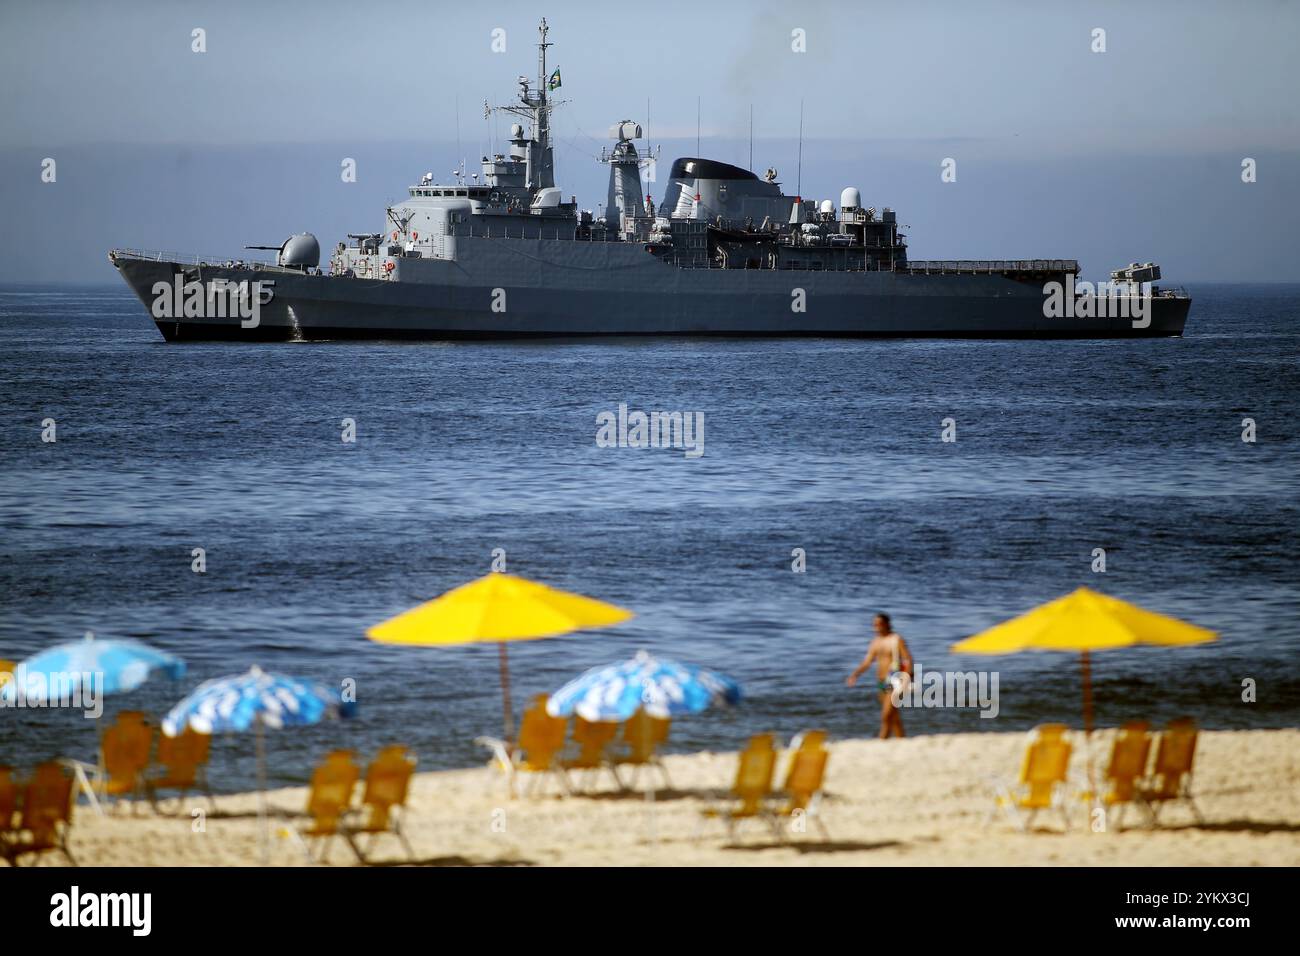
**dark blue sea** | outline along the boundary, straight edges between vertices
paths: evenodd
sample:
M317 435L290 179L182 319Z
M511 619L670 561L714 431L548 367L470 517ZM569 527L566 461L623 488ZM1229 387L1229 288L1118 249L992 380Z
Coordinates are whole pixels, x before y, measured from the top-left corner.
M874 734L878 711L873 692L842 683L865 649L873 611L887 610L925 669L999 671L1000 717L982 720L975 709L906 710L909 734L1021 729L1049 718L1080 724L1079 659L1045 652L986 659L950 654L952 642L1083 584L1220 631L1219 642L1191 648L1115 650L1093 658L1098 723L1192 715L1213 729L1300 725L1300 285L1196 286L1188 332L1182 339L1090 342L677 340L546 344L165 344L138 301L124 289L0 289L0 658L16 658L83 634L143 639L184 657L190 670L181 682L158 678L107 705L162 713L202 679L260 667L358 686L359 718L270 735L272 782L300 782L325 749L406 742L427 768L469 766L483 759L472 738L501 732L496 646L409 648L373 644L366 627L488 571L494 548L505 548L508 571L615 602L639 615L615 629L510 645L516 702L642 648L723 670L744 684L742 705L676 721L671 744L681 750L736 748L750 732L825 727L838 737ZM22 766L55 754L93 759L97 726L74 711L0 710L0 762ZM619 407L704 413L706 452L596 447L596 415ZM225 789L252 783L253 741L229 736L215 744L212 777ZM357 442L341 442L341 419L356 420ZM940 441L942 419L956 420L957 442ZM206 549L206 574L191 571L193 548ZM42 442L43 419L57 421L57 442ZM806 550L806 573L791 571L794 548ZM1242 442L1243 418L1256 422L1257 441ZM1256 681L1257 702L1242 702L1243 680ZM1092 571L1094 548L1106 549L1106 572Z

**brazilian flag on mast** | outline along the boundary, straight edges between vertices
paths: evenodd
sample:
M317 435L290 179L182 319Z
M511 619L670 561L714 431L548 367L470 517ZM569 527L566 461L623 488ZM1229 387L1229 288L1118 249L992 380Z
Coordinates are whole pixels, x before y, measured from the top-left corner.
M557 68L551 75L547 83L547 87L548 91L553 91L561 86L561 77L560 70Z

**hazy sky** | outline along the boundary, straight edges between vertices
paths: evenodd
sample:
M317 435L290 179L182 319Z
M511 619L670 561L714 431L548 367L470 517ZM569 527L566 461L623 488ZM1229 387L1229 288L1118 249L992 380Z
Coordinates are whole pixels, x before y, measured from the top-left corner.
M605 170L594 162L609 124L627 117L645 123L669 157L693 150L699 97L704 154L747 164L752 105L757 169L774 164L793 193L800 105L804 108L803 192L833 197L851 182L874 204L895 206L913 229L914 256L1093 254L1097 270L1147 257L1214 279L1300 278L1299 256L1278 254L1276 244L1294 245L1292 220L1300 198L1299 5L1288 2L1188 3L888 2L612 4L607 2L371 3L3 0L0 12L0 202L10 226L0 238L0 281L66 275L50 256L95 258L93 278L111 279L102 253L111 245L180 245L199 237L202 252L309 228L331 245L344 212L349 231L382 227L382 205L428 169L442 180L461 154L473 161L510 120L483 121L483 100L506 101L519 74L536 75L536 18L546 14L568 104L556 112L558 179L588 207L603 200ZM343 156L371 157L349 193L336 181ZM1050 240L1067 239L1049 249L1007 248L1010 239ZM59 160L57 183L39 181L43 157ZM1148 249L1130 253L1120 238L1131 238L1136 220ZM1240 162L1257 159L1259 182L1242 184ZM957 160L957 182L940 183L940 162ZM205 29L207 52L193 53L191 30ZM1094 28L1105 29L1106 53L1092 52ZM506 53L491 50L495 28L505 29ZM805 31L807 53L791 50L795 29Z

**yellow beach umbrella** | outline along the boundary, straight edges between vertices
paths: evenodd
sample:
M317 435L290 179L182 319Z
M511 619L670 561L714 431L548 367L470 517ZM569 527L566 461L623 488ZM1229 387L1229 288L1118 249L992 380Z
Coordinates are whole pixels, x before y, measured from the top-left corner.
M1081 586L1075 591L952 645L953 652L998 655L1027 650L1078 651L1081 655L1085 733L1090 733L1092 728L1090 652L1140 644L1173 646L1197 644L1216 640L1215 632L1171 617L1156 613Z
M542 639L579 630L611 626L634 617L631 612L617 606L501 572L495 572L461 586L370 628L366 635L376 642L412 645L454 645L483 642L498 642L506 735L509 740L513 733L506 641Z

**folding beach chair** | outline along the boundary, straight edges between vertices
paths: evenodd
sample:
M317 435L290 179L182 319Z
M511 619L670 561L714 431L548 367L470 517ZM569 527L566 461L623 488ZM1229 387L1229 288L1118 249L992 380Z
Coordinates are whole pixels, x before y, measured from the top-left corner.
M1138 786L1146 775L1151 739L1146 722L1136 721L1121 726L1112 744L1108 765L1104 776L1109 786L1101 801L1109 816L1111 809L1118 807L1115 824L1117 828L1121 828L1125 809L1131 803L1139 802Z
M728 796L733 800L733 806L725 809L712 805L701 810L701 823L708 819L720 819L726 824L729 837L734 837L738 825L742 820L758 818L767 820L773 827L774 833L779 836L778 826L765 806L771 794L777 754L772 733L760 733L752 736L746 748L739 755L736 775Z
M546 710L548 695L542 694L536 696L521 718L519 740L512 746L499 738L481 737L475 739L475 743L492 751L494 763L507 773L510 797L516 796L516 776L521 773L530 775L528 795L537 795L540 786L544 787L546 778L556 777L563 793L568 794L571 788L559 755L563 747L567 722L566 718L550 716Z
M326 862L334 836L347 836L342 827L343 820L351 806L352 796L361 773L354 760L354 753L349 750L337 750L328 754L313 771L306 808L311 821L309 825L295 831L309 860L313 859L309 841L315 841L321 849L317 861Z
M671 789L671 782L658 751L659 747L667 740L671 727L671 718L652 717L641 708L625 722L622 735L627 751L614 759L613 763L623 789L634 789L643 768L653 768L659 772L665 789ZM631 777L625 780L617 772L617 767L632 767Z
M792 828L797 820L801 826L803 821L812 820L817 826L824 839L829 841L830 835L821 818L820 810L824 776L829 754L823 745L826 735L825 731L811 731L796 736L792 742L791 757L786 773L783 790L788 796L787 803L772 812L776 831L784 836L784 828L780 825L783 819L791 820Z
M594 722L575 715L572 728L572 740L578 747L578 755L561 761L565 771L581 771L588 782L597 777L602 769L608 770L614 779L616 786L622 786L618 773L608 756L607 750L618 733L619 727L618 722Z
M1069 829L1069 820L1064 798L1064 789L1072 747L1065 738L1066 726L1061 724L1044 724L1032 729L1017 782L1013 787L995 779L993 785L995 804L986 822L991 822L999 808L1024 831L1029 830L1039 810L1056 809L1060 812L1064 828Z
M1188 804L1197 823L1202 824L1204 820L1191 795L1192 770L1199 729L1192 718L1181 718L1170 722L1159 736L1150 784L1137 787L1137 795L1147 810L1151 826L1157 825L1160 809L1168 803L1183 801Z
M190 790L201 790L206 794L210 806L215 810L215 801L207 781L206 772L210 747L210 735L200 733L187 726L181 734L173 737L164 734L159 736L156 755L154 773L146 772L143 783L149 799L156 812L159 808L157 794L160 790L177 790L177 808Z
M414 851L401 826L411 778L416 764L416 758L399 745L382 749L367 769L360 813L366 817L359 826L344 821L343 832L359 862L370 862L369 857L379 836L390 832L398 837L410 859L414 859ZM356 839L357 835L368 835L367 847L363 852Z
M19 858L31 854L39 855L57 850L75 867L76 863L68 848L67 842L71 825L73 779L57 761L48 761L37 766L24 790L21 804L13 821L12 827L0 842L0 854L12 865L18 865Z
M96 813L101 812L99 799L108 797L121 798L127 796L139 798L144 790L144 773L149 765L155 729L140 711L121 711L113 724L101 733L98 764L68 759L58 761L73 771L79 786L87 795ZM138 809L138 801L133 799L133 813Z

